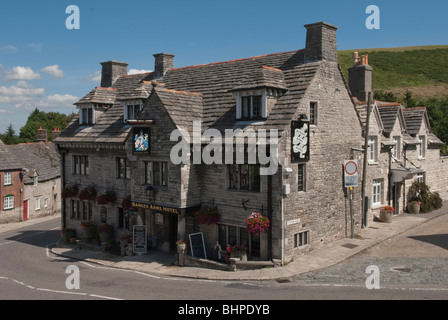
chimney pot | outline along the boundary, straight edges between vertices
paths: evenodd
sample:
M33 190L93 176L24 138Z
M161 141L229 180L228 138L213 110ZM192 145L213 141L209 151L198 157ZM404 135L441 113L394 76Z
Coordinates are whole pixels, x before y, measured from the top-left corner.
M37 133L36 138L37 142L47 142L47 130L42 128L42 126L41 125L37 131Z

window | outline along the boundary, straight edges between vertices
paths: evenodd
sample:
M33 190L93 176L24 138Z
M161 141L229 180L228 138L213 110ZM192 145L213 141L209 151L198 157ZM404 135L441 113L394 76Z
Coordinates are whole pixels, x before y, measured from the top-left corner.
M425 174L423 173L418 173L416 177L417 182L420 183L425 183Z
M262 117L262 98L261 94L256 96L245 96L241 98L242 110L242 119L261 119Z
M80 113L80 124L86 124L90 125L94 124L94 120L93 115L94 115L93 111L93 107L88 107L84 108L81 108Z
M48 198L46 198L48 197L44 198L44 206L45 208L48 207Z
M246 228L242 228L234 226L224 225L219 224L218 227L218 241L223 251L228 245L234 246L235 245L241 245L247 247L249 256L260 258L260 237L250 235Z
M73 156L73 174L89 175L89 160L87 156Z
M130 163L128 159L124 158L117 158L116 161L116 166L117 178L120 179L129 179L131 176L131 172Z
M72 219L88 221L92 220L92 207L91 203L87 201L71 200L71 204L70 217Z
M243 190L256 192L260 192L260 165L250 165L244 164L242 165L234 164L228 166L228 177L229 181L228 188L234 190Z
M376 137L369 137L368 142L367 156L368 162L375 162L376 160Z
M12 173L10 172L5 172L4 175L4 185L11 185L12 183Z
M35 176L31 179L33 179L33 186L38 186L38 176Z
M305 191L305 164L299 164L298 167L298 191Z
M40 210L41 204L41 199L39 198L35 198L35 210L37 210L35 211Z
M4 197L4 210L7 210L14 209L14 195L8 195Z
M132 104L130 105L126 105L126 119L129 120L133 120L137 119L140 113L141 109L141 104Z
M317 109L318 105L317 102L310 102L309 117L309 121L310 125L317 125Z
M419 136L418 153L418 157L420 158L424 158L425 156L425 136Z
M309 231L304 231L296 234L294 234L294 248L299 248L305 246L309 244Z
M392 157L396 159L399 159L400 157L400 137L393 137L393 147L391 151L392 153Z
M380 179L376 179L378 180L373 180L373 185L372 200L372 204L375 205L381 204L382 200L381 198L382 196L381 191L382 193L382 180Z
M160 186L167 186L168 172L168 163L166 162L146 162L145 165L145 181L147 185Z
M132 226L136 223L134 211L126 210L122 208L117 208L118 212L118 226L119 228L128 230L132 231Z

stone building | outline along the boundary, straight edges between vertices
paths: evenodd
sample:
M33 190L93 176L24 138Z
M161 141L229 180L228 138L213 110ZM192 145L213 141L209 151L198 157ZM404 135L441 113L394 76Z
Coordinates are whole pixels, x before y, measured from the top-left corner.
M1 178L0 196L2 200L0 209L0 223L23 221L39 217L59 214L61 211L61 179L60 158L52 143L47 142L46 134L46 130L40 129L38 133L43 137L39 142L5 146L0 140L0 154Z
M155 54L155 72L127 76L127 64L113 60L103 63L101 87L97 87L75 104L79 111L79 117L73 120L55 141L61 156L63 187L76 185L80 190L91 186L100 194L112 189L117 201L99 205L96 200L81 199L76 195L62 200L62 226L80 229L80 222L92 219L96 225L105 222L114 225L116 238L132 230L133 225L147 225L150 248L173 251L176 241L202 231L208 258L217 241L224 249L228 244L247 246L249 260L276 260L285 263L306 252L348 236L361 228L362 220L360 187L349 191L344 185L344 164L346 160L357 160L359 173L363 168L357 151L364 146L362 100L353 97L337 62L337 27L321 22L307 25L306 47L302 50L270 54L243 59L179 68L174 67L174 55L165 53ZM252 212L258 212L270 220L269 229L258 236L248 232L245 221ZM194 214L204 207L213 208L221 215L219 221L211 224L201 223ZM378 119L372 117L372 125L383 126L386 121L381 119L381 103L376 103L375 108ZM382 127L376 129L377 144L383 141ZM377 163L383 180L385 171L382 159ZM387 128L394 135L401 122ZM124 199L131 199L132 207L125 205ZM427 141L437 138L427 132ZM369 172L369 179L376 177L376 173ZM404 126L406 113L401 110ZM361 84L356 90L366 91ZM401 142L409 137L403 133ZM369 169L374 170L373 163L369 163ZM383 195L380 202L388 201ZM368 194L373 192L369 184ZM378 155L384 156L377 147Z
M408 196L409 188L414 181L425 182L430 188L430 192L438 192L443 200L448 198L448 157L440 156L440 147L444 143L431 132L428 116L425 107L407 108L396 102L373 101L371 103L371 113L369 123L367 161L368 165L367 172L366 194L369 198L369 222L375 215L379 216L380 209L386 204L392 205L397 213L407 212ZM366 133L367 111L367 92L372 92L372 68L368 65L368 55L360 57L354 52L354 65L349 70L349 85L354 98L354 102L360 116L364 138Z

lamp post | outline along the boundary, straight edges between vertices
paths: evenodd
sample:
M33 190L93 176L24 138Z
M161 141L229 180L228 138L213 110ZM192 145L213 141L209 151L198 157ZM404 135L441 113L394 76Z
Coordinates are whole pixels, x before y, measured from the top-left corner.
M362 195L361 194L362 200L362 228L366 228L367 226L367 207L365 191L366 187L367 164L368 154L368 146L369 130L369 126L371 110L371 92L368 92L368 101L367 110L366 125L365 132L364 151L363 162L362 185L361 191Z

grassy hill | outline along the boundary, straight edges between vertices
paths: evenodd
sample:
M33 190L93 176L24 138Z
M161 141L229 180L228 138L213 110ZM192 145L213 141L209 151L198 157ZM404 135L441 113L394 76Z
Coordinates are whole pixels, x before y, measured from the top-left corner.
M440 98L444 97L448 97L448 45L442 45L438 46L426 46L370 49L358 49L339 51L339 62L348 80L348 73L347 69L352 65L352 52L357 51L360 55L369 54L369 64L374 68L373 77L373 90L382 90L391 92L398 96L403 96L406 90L410 90L415 97L427 98L432 97Z

